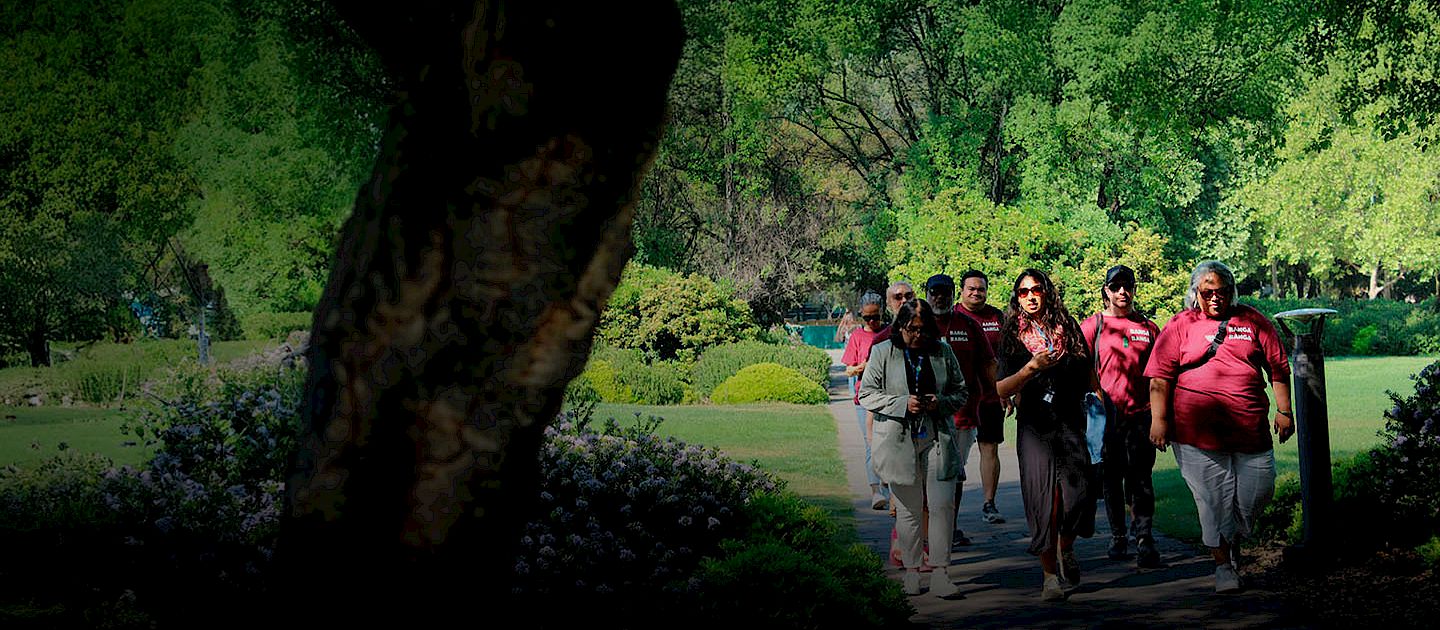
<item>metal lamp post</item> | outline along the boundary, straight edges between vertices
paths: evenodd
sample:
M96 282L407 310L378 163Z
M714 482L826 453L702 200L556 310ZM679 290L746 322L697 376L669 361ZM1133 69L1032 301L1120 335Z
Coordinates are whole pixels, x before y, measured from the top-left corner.
M1325 317L1338 312L1331 309L1308 308L1287 311L1274 315L1286 344L1290 346L1290 357L1293 367L1294 412L1297 431L1302 503L1302 548L1311 552L1325 549L1332 541L1329 528L1333 499L1330 449L1322 341Z

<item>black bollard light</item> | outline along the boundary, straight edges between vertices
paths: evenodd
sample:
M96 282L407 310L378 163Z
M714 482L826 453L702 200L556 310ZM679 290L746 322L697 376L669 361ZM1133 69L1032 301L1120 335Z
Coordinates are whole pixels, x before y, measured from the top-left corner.
M1333 494L1327 405L1322 341L1325 317L1338 312L1332 309L1309 308L1286 311L1274 316L1289 347L1293 373L1294 410L1297 433L1302 502L1302 542L1299 549L1287 549L1287 557L1296 558L1298 552L1308 560L1318 560L1333 540L1330 529Z

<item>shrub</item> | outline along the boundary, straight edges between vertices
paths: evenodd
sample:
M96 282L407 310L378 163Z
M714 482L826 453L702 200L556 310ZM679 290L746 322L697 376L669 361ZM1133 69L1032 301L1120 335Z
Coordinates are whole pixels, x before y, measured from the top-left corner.
M552 611L539 621L560 628L600 611L623 626L626 619L651 618L664 612L679 614L675 597L694 587L690 579L705 556L717 553L723 540L745 531L741 508L756 494L776 491L780 483L765 472L728 460L716 449L687 445L672 438L663 439L653 434L660 421L652 418L626 430L610 419L600 430L563 418L547 429L540 457L543 474L538 513L525 527L513 573L514 591L521 609ZM562 609L552 605L557 601L566 602Z
M284 340L292 331L299 331L310 332L313 318L313 312L288 312L286 313L258 313L249 315L242 318L240 324L244 332L244 338L251 339Z
M694 614L717 627L743 627L749 625L795 628L884 627L903 626L914 611L896 582L885 577L880 557L863 545L838 543L835 523L818 507L810 505L791 494L759 494L743 507L748 527L743 537L722 542L722 556L705 560L697 577L701 587L692 590Z
M826 390L793 369L774 363L762 363L746 367L717 387L710 398L717 404L733 404L764 401L788 402L798 404L813 404L824 403L828 398Z
M755 341L743 341L715 347L707 351L696 364L694 370L694 387L697 397L708 397L718 385L736 374L745 367L761 363L776 363L793 369L824 388L829 382L829 371L832 361L826 352L815 347L795 344L772 344Z
M592 351L591 357L584 374L604 403L668 405L684 402L689 398L688 388L680 376L685 371L671 362L658 361L648 365L638 350L617 349L598 344Z
M677 360L689 364L708 348L724 343L755 337L758 333L749 308L744 301L736 299L732 289L699 275L683 275L642 265L630 265L603 313L596 335L611 347L641 350L648 360Z
M263 586L262 576L278 531L283 473L297 442L301 374L267 369L244 374L224 374L213 380L198 377L202 370L187 371L178 398L143 413L126 423L124 430L159 448L149 464L137 470L94 459L61 456L30 471L11 470L0 476L0 551L7 559L7 572L0 576L0 588L55 604L52 625L80 627L129 620L141 626L155 625L162 617L190 621Z
M1380 446L1349 459L1337 461L1332 467L1334 498L1333 522L1327 524L1334 532L1367 531L1373 535L1349 538L1343 552L1362 554L1387 544L1408 547L1424 544L1440 533L1440 361L1428 366L1413 378L1416 384L1414 395L1406 396L1389 393L1395 407L1385 412L1386 425L1381 434L1387 441ZM1297 543L1302 536L1299 478L1292 474L1279 479L1274 499L1259 519L1257 535ZM1385 528L1375 528L1369 521L1376 514L1387 514Z
M1275 313L1302 308L1328 308L1336 310L1337 314L1328 318L1322 343L1327 356L1352 355L1403 355L1426 354L1440 351L1440 314L1434 310L1435 301L1433 297L1416 304L1383 299L1368 300L1296 299L1262 299L1242 297L1241 302L1256 308L1273 320Z
M1371 454L1378 468L1376 475L1379 480L1376 498L1392 517L1392 522L1415 530L1394 532L1412 544L1417 544L1440 532L1440 362L1430 364L1412 377L1415 383L1414 393L1406 397L1390 391L1393 407L1385 412L1386 424L1381 435L1389 441Z

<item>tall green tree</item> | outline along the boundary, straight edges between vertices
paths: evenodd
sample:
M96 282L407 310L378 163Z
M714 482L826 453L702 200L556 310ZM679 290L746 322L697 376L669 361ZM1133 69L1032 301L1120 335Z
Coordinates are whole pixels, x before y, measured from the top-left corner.
M0 336L23 342L33 365L49 365L48 341L58 336L97 335L108 312L127 303L122 293L135 289L139 266L190 217L186 203L194 184L171 150L175 129L187 103L185 95L172 89L191 69L195 49L180 35L196 25L203 14L149 1L93 3L11 3L0 28L0 194L0 332Z

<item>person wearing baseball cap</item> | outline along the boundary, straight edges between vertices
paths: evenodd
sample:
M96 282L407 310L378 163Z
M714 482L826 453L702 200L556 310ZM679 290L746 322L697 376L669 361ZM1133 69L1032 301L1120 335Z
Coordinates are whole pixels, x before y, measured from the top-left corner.
M958 312L955 302L955 283L952 277L943 273L931 276L925 283L926 295L935 313L941 336L950 346L960 364L965 381L971 384L971 394L965 404L951 416L956 429L954 435L959 449L962 469L967 464L971 448L976 440L979 424L979 409L982 392L994 389L996 363L994 351L981 326L973 319ZM970 541L957 522L964 480L963 473L957 483L955 498L956 514L952 521L956 522L951 542L956 546L970 545Z
M1154 341L1160 335L1157 325L1135 309L1136 273L1126 265L1115 265L1106 272L1102 286L1103 310L1082 322L1081 328L1095 360L1096 370L1104 394L1115 407L1115 420L1106 430L1104 438L1104 460L1101 466L1102 487L1112 539L1108 554L1112 560L1129 558L1127 533L1134 536L1137 552L1136 561L1139 568L1158 568L1161 560L1152 535L1155 499L1151 473L1157 453L1150 441L1150 403L1149 380L1144 374ZM1130 516L1129 528L1126 522L1127 508Z

